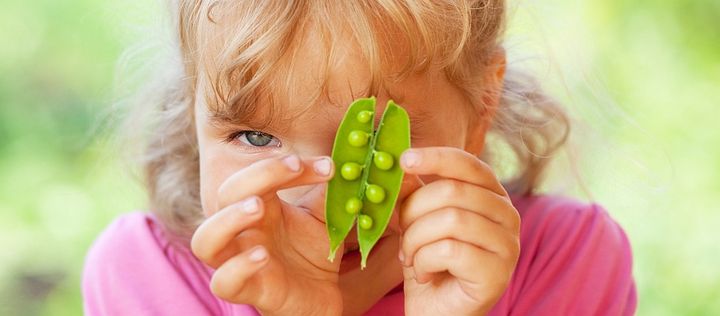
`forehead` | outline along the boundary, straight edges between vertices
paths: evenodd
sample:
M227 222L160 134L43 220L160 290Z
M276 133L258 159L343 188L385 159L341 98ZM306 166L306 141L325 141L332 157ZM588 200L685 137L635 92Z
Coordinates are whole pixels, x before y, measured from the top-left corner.
M379 98L379 112L383 110L385 99L393 99L407 108L412 120L419 123L432 112L446 106L446 104L428 104L438 100L432 96L442 95L442 89L451 88L441 70L432 67L410 74L402 74L402 68L407 65L408 51L407 41L389 31L377 39L377 56L372 57L350 25L342 24L319 24L316 19L296 20L294 25L283 25L288 29L268 37L269 30L256 35L234 23L222 23L243 18L237 9L230 14L215 18L216 22L207 24L199 29L205 39L204 51L198 63L199 70L196 102L206 106L213 121L239 124L259 128L288 128L291 122L300 118L324 119L336 124L352 100L373 95Z

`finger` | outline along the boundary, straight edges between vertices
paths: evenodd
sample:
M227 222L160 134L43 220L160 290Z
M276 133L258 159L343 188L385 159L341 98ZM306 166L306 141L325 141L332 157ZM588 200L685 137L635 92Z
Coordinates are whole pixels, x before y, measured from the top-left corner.
M507 196L507 193L500 183L490 167L478 158L467 152L461 149L452 147L427 147L423 148L415 148L407 150L401 155L401 164L406 173L421 175L436 175L441 177L454 179L477 185L488 189L500 195Z
M457 278L465 293L476 299L481 300L484 293L493 293L493 289L506 287L514 270L515 262L508 261L492 253L467 243L449 239L444 239L422 248L414 258L413 267L415 279L418 283L426 283L432 280L435 274L445 272Z
M325 218L324 214L325 210L325 201L327 186L326 182L321 184L311 185L308 190L295 204L310 211L311 215L323 223L325 223ZM416 175L406 175L403 179L402 185L400 191L397 205L401 205L403 200L409 196L413 192L424 185L423 181Z
M268 194L274 194L278 190L286 188L328 181L333 175L334 171L332 160L328 157L319 157L300 159L296 154L283 157L276 157L260 160L240 170L228 178L220 187L218 191L218 210L237 201L253 195L264 196Z
M248 291L248 285L255 274L263 268L267 263L269 259L269 255L266 249L260 245L233 257L220 266L214 273L211 279L210 286L212 293L225 300L235 303L247 303L256 301L253 296L259 295L258 291Z
M416 252L423 247L445 239L452 239L474 245L505 258L509 258L517 253L519 248L517 238L508 232L499 225L478 214L471 211L451 207L437 210L419 218L404 232L402 242L403 265L409 265L413 262Z
M401 186L400 191L398 195L397 205L402 205L409 196L418 189L424 186L425 184L419 176L410 174L404 174Z
M454 207L474 211L501 225L512 232L518 232L520 224L520 216L509 198L478 186L451 179L442 179L430 183L412 193L401 206L400 217L401 228L406 229L418 218L429 212L446 207Z
M240 249L233 248L234 244L232 241L241 233L258 222L263 216L264 203L257 197L251 197L229 206L214 214L205 220L197 229L193 235L191 241L191 250L196 257L210 266L216 268L227 258L236 254ZM221 253L227 253L222 257Z

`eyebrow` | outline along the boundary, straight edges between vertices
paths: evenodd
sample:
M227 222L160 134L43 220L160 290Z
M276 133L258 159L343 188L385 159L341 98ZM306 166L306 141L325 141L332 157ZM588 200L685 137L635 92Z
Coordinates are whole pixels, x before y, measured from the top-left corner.
M273 134L283 134L289 131L293 119L297 119L303 113L319 106L340 106L335 103L320 104L316 103L308 106L303 110L291 115L282 115L278 109L271 109L269 115L261 115L257 113L259 111L241 110L234 113L226 108L218 109L208 109L210 113L208 120L211 125L216 127L231 126L244 126L250 129L257 130L261 130ZM409 114L411 137L414 139L422 139L416 131L423 130L423 127L427 125L427 119L431 117L430 112L420 108ZM382 118L382 113L376 117L376 126ZM330 124L330 120L325 119L324 121ZM246 113L248 115L237 115ZM339 121L336 126L339 126Z
M210 114L208 118L208 123L216 127L233 126L244 126L250 129L257 130L262 130L275 133L286 133L291 125L286 123L292 121L293 116L283 115L277 106L271 104L268 108L269 113L265 114L258 113L258 109L249 109L245 107L235 110L223 107L214 109L208 108Z
M257 120L247 119L247 117L240 119L230 114L225 111L216 111L209 108L210 114L208 116L207 121L211 126L219 128L231 126L245 126L251 129L255 129L259 130L267 128L268 126L272 124L269 120L264 120L261 122Z

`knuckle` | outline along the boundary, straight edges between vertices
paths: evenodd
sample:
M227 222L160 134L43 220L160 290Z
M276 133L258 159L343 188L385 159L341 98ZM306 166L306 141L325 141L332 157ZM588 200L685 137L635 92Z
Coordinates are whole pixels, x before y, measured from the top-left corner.
M522 220L520 215L518 211L513 208L513 210L511 216L511 225L513 232L519 234L520 228L521 228Z
M511 232L515 234L519 234L522 219L519 213L509 198L501 197L501 201L497 208L503 209L502 216L497 219L503 226L509 228Z
M504 265L499 269L500 273L497 273L496 276L495 282L493 282L494 287L497 288L505 288L510 282L515 271L515 266L514 264L512 265Z
M215 273L212 278L210 283L210 287L211 291L214 295L218 297L226 300L230 300L234 296L228 285L225 281L227 278L222 277L220 273Z
M421 249L424 232L423 233L422 228L416 226L412 226L403 234L401 244L401 248L406 256L411 256L417 251Z
M467 153L472 162L471 166L475 172L479 174L483 174L487 172L491 171L491 169L488 164L481 160L480 158L469 153Z
M462 194L463 190L463 185L459 181L444 179L442 183L441 195L446 199L453 199L458 197Z
M217 203L213 206L216 208L211 212L217 212L220 207L230 204L232 201L230 200L231 196L230 192L229 191L229 185L227 185L227 181L221 185L220 186L217 190Z
M239 303L243 291L246 286L247 276L239 272L244 268L240 262L231 259L221 266L212 276L210 283L211 292L218 297L233 303Z
M407 236L403 236L400 247L404 254L407 255L411 255L411 253L415 247L415 243L413 242L413 238L410 236L405 235Z
M459 157L463 159L466 159L472 161L479 161L479 159L473 154L465 150L458 148L453 147L453 150L455 154Z
M481 173L487 172L491 169L488 164L481 159L477 155L458 148L460 155L464 161L468 162L470 167L474 171Z
M430 150L427 153L433 163L433 165L438 166L442 166L442 163L447 160L448 156L446 151L445 149L444 151L442 147L435 147Z
M289 170L279 158L278 159L274 159L270 161L263 165L257 166L264 170L264 172L260 174L265 174L267 181L272 181L281 178L285 175L289 173Z
M519 258L520 248L520 240L514 236L507 240L504 246L499 250L498 255L504 260L511 262L516 263Z
M223 210L225 219L221 221L222 224L227 225L233 223L236 225L246 225L254 221L261 213L263 209L262 199L252 195L242 200L234 202L228 206ZM245 210L253 210L249 213Z
M521 243L519 238L513 238L513 241L511 245L510 252L510 258L513 262L517 262L519 258L521 247Z
M507 200L508 201L505 201L507 209L508 209L507 214L509 228L511 229L513 233L518 234L519 234L520 229L522 220L520 215L516 208L513 206L511 201Z
M463 217L464 213L461 209L453 207L450 208L446 210L444 217L446 222L449 227L458 227L458 226L463 224Z
M265 159L251 163L225 180L216 191L219 198L219 205L228 205L232 203L230 198L237 199L243 199L247 196L234 196L233 192L236 192L238 187L244 188L241 191L247 194L254 192L259 195L265 192L258 192L258 190L266 190L275 184L281 181L285 181L291 173L289 169L284 164L281 157ZM248 187L246 179L252 178L253 187ZM239 182L244 185L239 186Z
M210 260L210 256L205 245L204 240L205 230L202 225L193 235L191 242L191 251L197 258L206 263Z
M444 240L440 242L439 247L439 255L443 257L451 259L452 258L457 258L459 254L459 248L458 248L456 243L450 240Z
M448 153L449 155L453 155L457 161L462 163L470 168L474 172L478 174L483 174L486 170L486 165L480 158L473 154L469 152L462 149L452 147Z

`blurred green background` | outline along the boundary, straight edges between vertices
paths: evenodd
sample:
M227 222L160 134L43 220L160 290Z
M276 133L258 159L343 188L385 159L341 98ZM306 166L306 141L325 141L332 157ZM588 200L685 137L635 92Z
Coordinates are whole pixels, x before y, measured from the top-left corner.
M568 151L587 190L579 190L578 182L566 180L567 159L561 157L555 182L546 190L568 192L580 198L598 200L625 228L633 244L641 315L720 315L720 206L720 115L716 112L720 102L720 4L718 0L621 1L528 0L513 3L507 47L514 65L532 67L557 97L566 103L577 123L573 140L575 151ZM3 251L0 262L0 315L77 315L82 313L79 285L84 254L96 235L118 214L143 207L144 195L117 153L123 150L110 140L113 131L106 126L118 94L114 86L117 62L122 50L156 32L158 1L94 1L8 0L0 11L0 240Z

